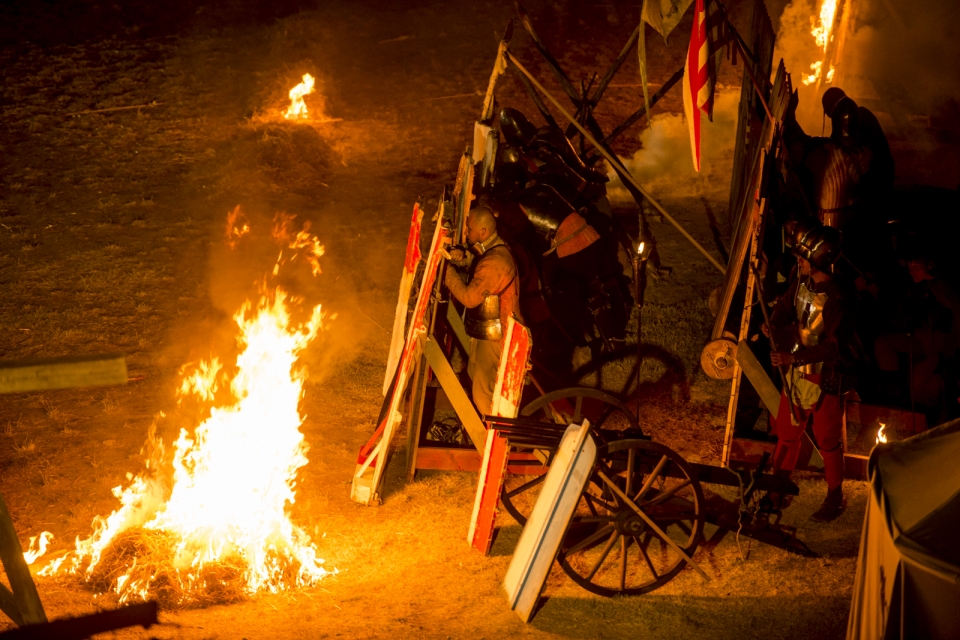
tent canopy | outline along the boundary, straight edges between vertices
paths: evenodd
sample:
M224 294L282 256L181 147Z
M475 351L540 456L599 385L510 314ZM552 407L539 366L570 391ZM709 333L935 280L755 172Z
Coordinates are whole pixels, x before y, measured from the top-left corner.
M885 510L894 540L900 550L921 563L933 562L933 568L960 576L960 546L957 542L957 526L960 521L960 420L955 420L904 441L878 446L871 457L870 466L874 489L881 504L886 506Z
M848 640L888 640L916 638L955 639L960 625L960 549L957 532L960 516L960 419L902 441L878 445L871 454L869 464L872 489L865 519L847 634Z

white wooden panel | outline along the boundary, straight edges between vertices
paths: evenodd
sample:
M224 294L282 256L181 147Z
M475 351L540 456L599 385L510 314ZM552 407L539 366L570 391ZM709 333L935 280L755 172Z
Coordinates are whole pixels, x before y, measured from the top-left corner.
M597 452L596 445L589 431L589 422L585 420L583 425L570 425L564 435L557 453L544 481L544 485L521 535L502 585L502 589L511 608L526 622L531 618L546 579L581 494L593 470Z

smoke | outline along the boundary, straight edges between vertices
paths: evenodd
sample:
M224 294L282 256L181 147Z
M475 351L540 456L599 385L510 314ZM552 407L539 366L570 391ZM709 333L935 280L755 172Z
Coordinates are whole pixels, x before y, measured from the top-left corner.
M688 126L683 114L660 113L653 117L649 127L644 128L640 135L640 149L624 163L637 182L655 197L703 197L725 201L729 194L734 154L740 89L716 91L713 122L701 120L701 172L697 173L693 167ZM611 170L611 183L607 186L610 200L630 199L629 193Z
M861 104L888 116L883 128L902 129L914 121L956 111L960 93L957 71L960 66L960 40L953 35L960 20L960 3L937 0L846 0L840 3L832 47L842 43L833 83L803 85L800 76L811 73L811 64L823 58L823 51L817 48L811 30L811 18L819 15L822 0L793 0L781 14L774 64L782 57L799 93L798 120L808 133L820 135L822 123L821 94L831 86L838 86ZM895 136L910 139L914 136L906 130Z

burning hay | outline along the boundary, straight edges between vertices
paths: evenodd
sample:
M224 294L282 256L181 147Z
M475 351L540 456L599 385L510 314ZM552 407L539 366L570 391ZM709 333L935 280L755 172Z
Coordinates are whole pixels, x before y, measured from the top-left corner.
M289 520L287 508L294 503L297 472L307 461L299 408L306 373L298 363L298 355L321 333L324 317L320 305L298 312L306 319L294 322L300 300L270 282L285 264L304 264L317 276L323 248L307 226L293 233L294 218L285 215L272 236L281 249L276 263L261 282L259 300L245 302L235 315L240 351L233 367L225 367L217 357L183 367L178 395L205 407L205 418L192 429L182 427L170 453L152 427L145 447L146 471L136 476L128 474L129 485L112 490L122 505L108 517L94 519L94 534L85 540L78 540L74 551L48 564L41 575L75 574L99 593L114 592L121 602L155 597L168 606L225 603L259 592L272 592L313 584L328 574L309 536ZM231 211L226 236L236 247L238 222L246 227L240 208Z
M294 119L305 119L309 117L309 111L303 99L305 95L313 94L315 86L315 78L309 74L304 74L302 78L302 82L294 87L289 91L290 105L284 113L284 118L289 120Z
M243 556L235 553L204 565L195 573L184 574L171 561L177 554L178 537L169 532L136 527L122 532L114 537L102 553L99 561L86 578L87 585L99 593L107 593L126 584L150 584L149 594L165 609L187 606L206 606L240 601L249 596L244 575L247 564Z

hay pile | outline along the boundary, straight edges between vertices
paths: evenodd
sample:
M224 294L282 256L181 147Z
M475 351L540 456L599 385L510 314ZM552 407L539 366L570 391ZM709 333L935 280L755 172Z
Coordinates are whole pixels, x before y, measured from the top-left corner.
M147 597L158 601L164 609L208 606L236 602L246 599L249 594L246 575L248 564L241 555L235 554L204 565L197 573L188 566L178 567L173 563L177 555L178 536L164 531L146 529L138 527L124 531L116 536L103 551L100 561L88 578L84 566L77 574L87 586L99 593L116 593L121 601L141 599L138 593L144 584L149 584ZM284 574L289 574L292 584L296 578L296 567L288 567ZM118 580L128 573L130 577L118 587Z

